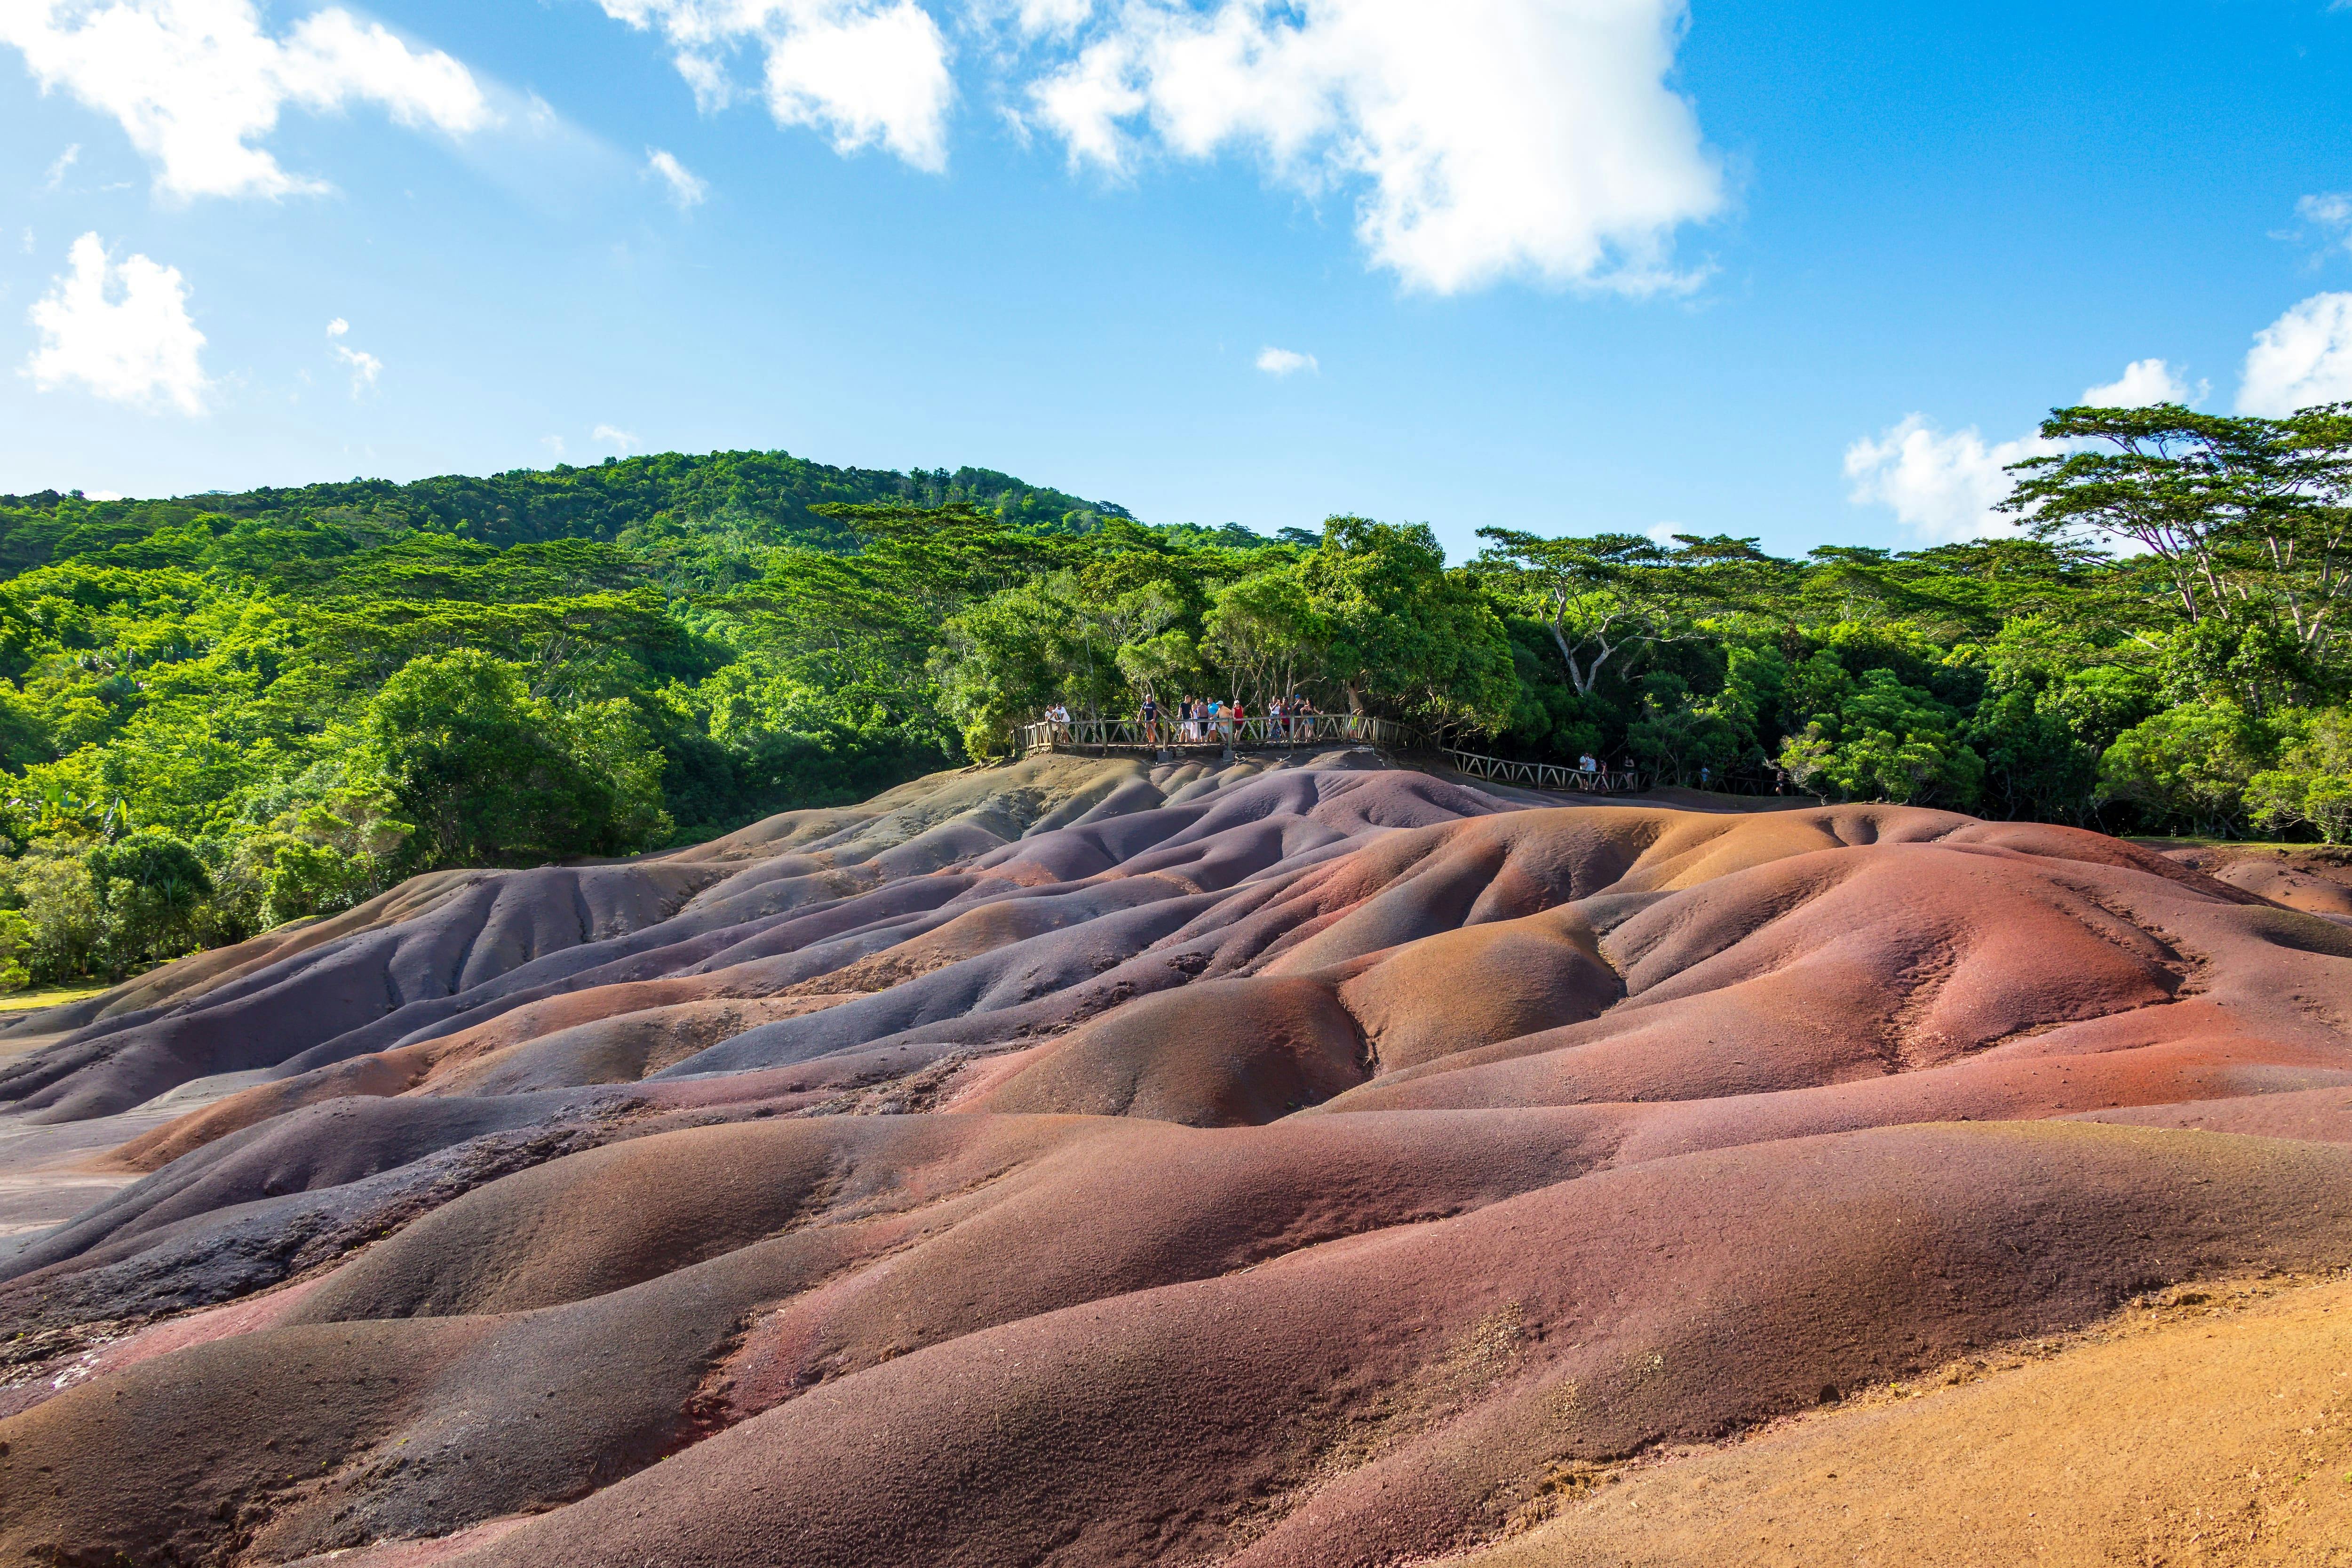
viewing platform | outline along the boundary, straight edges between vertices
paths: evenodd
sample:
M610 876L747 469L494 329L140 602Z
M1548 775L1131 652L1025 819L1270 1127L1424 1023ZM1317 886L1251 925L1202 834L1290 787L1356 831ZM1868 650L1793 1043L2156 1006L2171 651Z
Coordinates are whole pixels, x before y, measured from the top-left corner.
M1589 771L1562 764L1515 761L1433 744L1417 731L1391 721L1351 714L1314 714L1277 719L1213 720L1198 726L1200 733L1189 739L1182 721L1160 721L1157 742L1147 737L1142 721L1131 719L1076 720L1060 723L1040 721L1016 729L1020 752L1056 752L1101 756L1126 754L1181 758L1308 749L1336 744L1364 744L1387 752L1442 758L1449 767L1472 777L1550 792L1614 795L1639 794L1649 783L1638 770L1603 768Z

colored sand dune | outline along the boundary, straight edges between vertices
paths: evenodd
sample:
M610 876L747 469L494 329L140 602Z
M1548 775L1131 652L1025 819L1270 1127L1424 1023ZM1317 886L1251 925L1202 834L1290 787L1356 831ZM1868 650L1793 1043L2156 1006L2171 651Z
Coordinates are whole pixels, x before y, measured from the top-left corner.
M853 809L788 814L693 850L613 865L433 875L329 921L281 931L12 1026L45 1033L0 1062L1 1154L20 1223L0 1240L0 1561L369 1564L1401 1563L2108 1560L2254 1508L2283 1563L2345 1539L2341 1288L2316 1283L2207 1334L2179 1304L2196 1283L2326 1276L2352 1266L2352 922L2325 875L2196 865L2089 832L1888 805L1733 812L1702 804L1554 804L1330 752L1217 769L1053 756L919 781ZM2312 1492L2221 1491L2126 1416L2151 1391L2228 1466L2293 1449ZM2004 1487L2053 1466L2083 1468L2070 1501L2008 1504ZM2017 1372L1956 1375L2052 1335L2074 1337ZM1852 1396L1940 1370L1935 1394L1887 1404ZM2278 1400L2241 1410L2227 1390L2249 1377L2279 1383ZM1986 1519L1954 1526L1962 1481Z

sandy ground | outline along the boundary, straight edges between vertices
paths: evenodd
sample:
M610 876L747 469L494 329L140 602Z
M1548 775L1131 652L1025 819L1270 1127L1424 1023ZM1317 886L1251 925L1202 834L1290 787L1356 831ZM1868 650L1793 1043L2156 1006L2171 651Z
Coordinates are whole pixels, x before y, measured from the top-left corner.
M289 1562L282 1568L430 1568L500 1540L529 1521L528 1516L509 1516L440 1538L415 1538L381 1542L362 1549L341 1551Z
M138 1173L110 1167L103 1157L122 1142L172 1120L177 1111L131 1111L112 1117L59 1125L35 1125L17 1116L0 1117L0 1260L11 1256L32 1237L98 1203L138 1177Z
M182 1086L146 1103L112 1116L46 1126L16 1114L0 1115L0 1262L6 1259L42 1233L107 1198L110 1194L141 1178L142 1173L122 1167L107 1158L112 1150L206 1103L236 1091L267 1074L223 1074ZM7 1052L37 1047L57 1037L36 1037L0 1045Z
M2232 843L2183 843L2147 838L2137 841L2156 848L2179 863L2288 907L2341 921L2352 918L2352 850L2341 847Z
M1877 1389L1725 1447L1560 1471L1544 1505L1553 1517L1499 1546L1447 1562L1462 1568L1666 1568L1670 1565L1784 1564L2209 1568L2352 1564L2352 1280L2273 1280L2172 1290L2083 1334L1946 1368L1914 1384Z

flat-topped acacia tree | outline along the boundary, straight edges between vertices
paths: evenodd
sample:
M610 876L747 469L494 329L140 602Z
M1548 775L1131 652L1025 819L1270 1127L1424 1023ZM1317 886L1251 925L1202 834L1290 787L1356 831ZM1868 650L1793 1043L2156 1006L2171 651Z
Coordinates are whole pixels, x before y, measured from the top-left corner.
M2144 552L2160 563L2179 616L2191 624L2274 619L2311 653L2320 654L2343 636L2342 610L2352 595L2352 403L2315 406L2281 420L2203 415L2175 403L2139 408L2067 407L2054 410L2040 427L2044 440L2070 443L2068 450L2029 458L2010 467L2020 479L2000 509L2017 515L2034 537L2053 542L2089 536Z

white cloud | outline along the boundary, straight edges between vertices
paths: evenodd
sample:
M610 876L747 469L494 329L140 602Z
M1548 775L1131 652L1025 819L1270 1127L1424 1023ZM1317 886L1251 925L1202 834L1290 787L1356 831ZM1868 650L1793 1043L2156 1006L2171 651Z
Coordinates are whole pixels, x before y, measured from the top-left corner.
M598 424L592 432L592 439L598 444L611 446L625 454L644 444L635 435L607 424Z
M1068 35L1092 18L1096 7L1093 0L1018 0L1016 21L1022 32L1031 37Z
M379 24L362 24L343 9L317 10L277 37L265 31L253 0L0 0L0 41L18 47L44 92L62 89L91 109L114 116L131 141L155 166L157 190L172 197L294 195L324 191L322 181L288 173L261 145L287 104L322 112L358 103L379 104L404 127L432 126L456 136L480 130L496 120L481 88L464 66L444 52L415 49Z
M1692 287L1697 279L1671 259L1674 231L1723 208L1723 178L1688 101L1667 87L1685 11L1680 0L1222 0L1209 12L1172 0L1130 0L1076 58L1032 87L1034 116L1064 138L1073 161L1122 174L1132 166L1145 133L1179 156L1205 159L1230 146L1255 148L1276 176L1312 194L1337 184L1358 190L1357 233L1375 261L1416 287L1449 293L1513 275L1638 294Z
M54 193L61 187L65 176L79 159L80 149L79 142L68 145L51 164L47 172L41 189L44 193Z
M1319 365L1314 354L1291 351L1268 345L1261 350L1255 362L1258 371L1279 377L1286 377L1301 371L1319 373Z
M1706 273L1675 259L1676 232L1723 210L1725 179L1687 100L1669 87L1687 0L963 0L959 16L989 68L1013 74L1014 126L1058 136L1074 164L1125 176L1152 152L1205 160L1236 149L1261 154L1272 177L1315 197L1339 191L1354 198L1357 232L1373 261L1414 287L1449 293L1514 277L1638 295L1694 289ZM659 36L706 110L757 92L780 125L814 127L844 153L881 146L919 169L945 169L949 115L957 93L933 0L598 0L609 17Z
M561 463L565 455L566 446L564 438L559 435L550 435L541 438L541 444L549 447L553 458Z
M352 348L341 342L349 331L349 322L341 317L331 320L326 329L331 354L352 372L351 389L354 399L374 386L383 367L382 361L372 353Z
M168 405L189 416L203 413L208 384L199 357L205 340L187 313L188 289L179 271L136 254L115 266L95 232L76 239L68 255L68 271L54 279L52 288L28 312L40 341L22 369L42 392L75 383L104 399L150 408Z
M2352 248L2352 193L2324 193L2302 196L2296 205L2297 216L2326 233L2328 248Z
M2016 517L1992 510L2014 487L2006 467L2028 458L2063 453L2069 446L2032 435L1989 444L1975 427L1946 434L1915 413L1874 440L1857 439L1845 451L1843 465L1853 503L1885 505L1925 543L2009 533ZM2236 406L2241 412L2275 417L2317 403L2352 400L2352 293L2325 293L2304 300L2259 333L2247 357ZM2079 402L2085 406L2127 408L2170 403L2194 405L2210 395L2210 383L2200 379L2192 389L2183 374L2159 357L2131 362L2115 382L2085 388Z
M2326 292L2301 300L2257 334L2244 363L2236 408L2242 413L2278 418L2312 405L2352 400L2352 292Z
M954 96L946 40L932 16L913 0L599 0L606 15L635 27L658 31L672 48L675 64L705 108L721 107L737 94L729 57L747 46L764 52L761 94L779 125L809 127L826 134L842 153L879 144L917 168L938 173L946 167L946 117Z
M647 169L666 184L670 200L683 212L703 203L708 194L708 184L689 171L667 150L647 148Z
M1127 172L1133 153L1122 122L1146 110L1151 100L1132 80L1132 50L1118 40L1097 43L1079 56L1076 61L1032 87L1029 95L1037 118L1063 137L1073 169L1091 164L1115 174Z
M1859 439L1844 454L1843 473L1853 483L1848 498L1856 504L1885 504L1926 543L1939 543L2013 531L2013 518L1992 510L2011 489L2014 478L2004 471L2007 465L2061 449L2058 445L2032 436L1988 445L1975 427L1951 433L1938 432L1916 413L1874 440Z
M2210 383L2201 380L2194 389L2160 357L2133 361L2116 382L2085 388L2079 402L2085 406L2121 408L2147 407L2164 403L2192 405L2210 394Z

